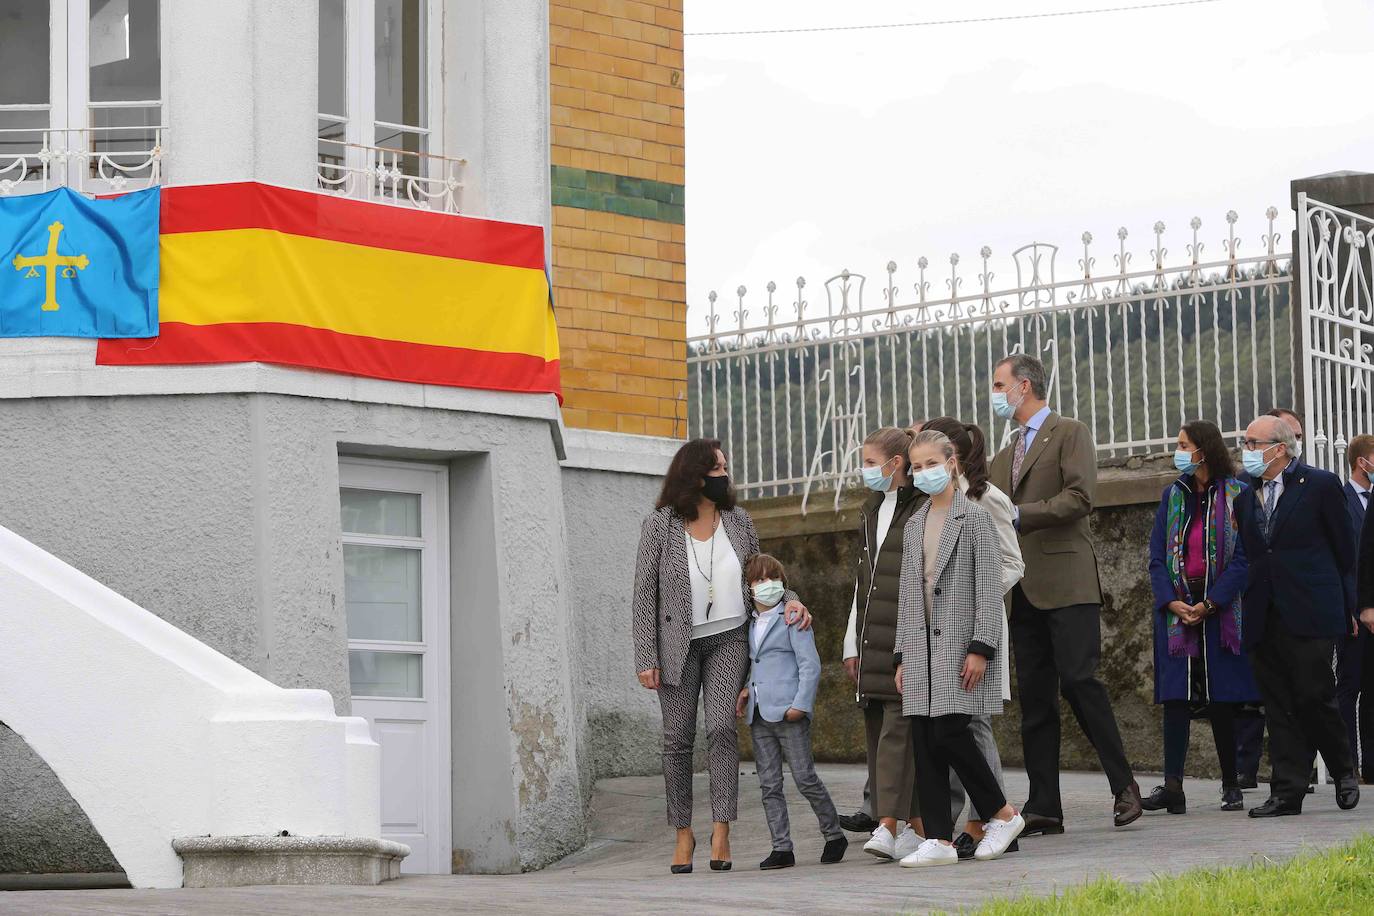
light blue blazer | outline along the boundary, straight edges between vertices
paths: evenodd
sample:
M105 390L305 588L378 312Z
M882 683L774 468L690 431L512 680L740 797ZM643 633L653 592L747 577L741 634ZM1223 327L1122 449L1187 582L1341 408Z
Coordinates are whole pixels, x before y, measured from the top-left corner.
M748 681L749 693L745 713L745 722L753 723L756 711L761 719L770 722L782 721L788 708L797 708L811 716L820 676L821 667L813 632L787 625L780 610L775 612L759 640L755 641L752 619L750 623L750 656L752 664Z

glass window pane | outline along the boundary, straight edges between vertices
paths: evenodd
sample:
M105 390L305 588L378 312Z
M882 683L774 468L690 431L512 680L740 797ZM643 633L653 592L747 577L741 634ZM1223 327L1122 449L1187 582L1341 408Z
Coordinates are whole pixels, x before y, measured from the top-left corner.
M50 104L50 36L49 3L41 0L0 0L0 70L4 71L0 84L0 104Z
M423 639L422 623L420 551L416 549L345 544L343 549L347 630L349 639L361 639L416 642Z
M423 698L423 658L420 654L349 650L351 692L353 696Z
M160 100L159 0L90 0L88 44L90 69L90 100L94 102Z
M342 488L341 493L342 530L347 533L417 537L421 536L420 519L420 498L419 494Z
M319 25L318 104L320 113L345 117L349 114L347 107L347 50L346 5L345 0L319 0Z
M421 0L377 0L375 8L375 117L377 121L420 127L427 127L426 76L426 25L424 21L425 3Z

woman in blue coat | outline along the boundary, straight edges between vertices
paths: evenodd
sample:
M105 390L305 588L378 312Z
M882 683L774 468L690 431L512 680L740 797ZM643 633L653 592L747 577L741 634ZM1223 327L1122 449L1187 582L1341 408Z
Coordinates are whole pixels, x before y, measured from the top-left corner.
M1186 801L1182 785L1191 718L1206 716L1210 721L1223 777L1222 810L1242 810L1243 799L1236 772L1235 716L1240 704L1258 702L1260 698L1241 640L1241 600L1248 571L1235 514L1236 499L1246 486L1236 479L1232 458L1217 427L1206 420L1185 424L1178 436L1175 464L1182 475L1163 492L1152 533L1150 568L1153 597L1155 701L1163 706L1165 782L1143 802L1144 809L1186 813Z

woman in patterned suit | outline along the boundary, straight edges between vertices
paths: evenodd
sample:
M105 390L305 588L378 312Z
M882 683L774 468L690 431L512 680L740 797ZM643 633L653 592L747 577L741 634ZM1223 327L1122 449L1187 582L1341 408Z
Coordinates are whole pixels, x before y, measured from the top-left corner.
M996 525L988 511L967 497L957 486L956 447L943 432L924 430L913 438L910 453L912 482L930 498L907 523L903 535L903 558L899 589L896 682L911 729L926 840L900 863L907 867L958 864L949 803L949 770L956 772L977 812L990 813L975 853L977 860L996 859L1006 852L1024 828L1024 820L1007 801L969 726L973 717L1002 712L1001 669L989 664L1002 644L1003 560Z
M641 685L658 692L663 720L663 763L669 823L678 831L672 873L691 873L695 842L692 830L692 761L699 696L704 698L712 815L711 868L719 872L731 868L729 829L737 814L739 753L734 706L748 672L748 610L753 602L743 568L760 547L751 518L736 505L725 457L718 440L698 439L685 443L671 461L655 511L643 522L634 587L633 624L636 669ZM785 598L785 619L808 629L811 617L790 591Z

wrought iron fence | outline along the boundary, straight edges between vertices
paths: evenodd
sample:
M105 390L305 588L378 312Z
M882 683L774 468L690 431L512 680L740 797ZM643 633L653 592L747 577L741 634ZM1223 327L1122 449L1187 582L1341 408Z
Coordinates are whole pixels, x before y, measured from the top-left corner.
M0 197L44 192L63 185L87 193L107 193L151 187L162 183L162 164L168 153L164 140L167 128L142 126L108 126L85 128L0 128Z
M1374 219L1298 195L1298 242L1301 255L1302 357L1306 418L1306 437L1315 449L1309 460L1344 477L1349 476L1344 454L1351 438L1360 433L1374 433L1374 392L1370 392L1374 363Z
M1013 251L1017 280L1012 288L996 289L986 246L968 293L957 253L938 279L926 258L918 259L914 281L890 261L873 307L870 278L845 270L822 283L823 309L803 276L786 295L771 281L760 298L741 285L727 308L714 291L708 296L708 333L688 339L689 433L723 439L737 486L747 498L829 489L838 491L857 476L862 441L870 429L947 414L980 423L996 443L1012 431L991 412L990 381L995 362L1012 351L1039 355L1050 369L1051 406L1088 424L1103 457L1157 451L1172 443L1182 422L1199 417L1213 419L1228 436L1238 436L1251 417L1275 404L1295 401L1287 252L1279 250L1278 211L1270 207L1256 255L1242 258L1234 211L1228 212L1220 259L1205 261L1200 219L1194 218L1182 263L1168 262L1163 223L1156 222L1146 268L1134 269L1126 228L1118 229L1112 269L1099 272L1091 234L1084 232L1072 279L1058 278L1059 247L1037 241ZM932 299L931 286L942 279L947 295Z

